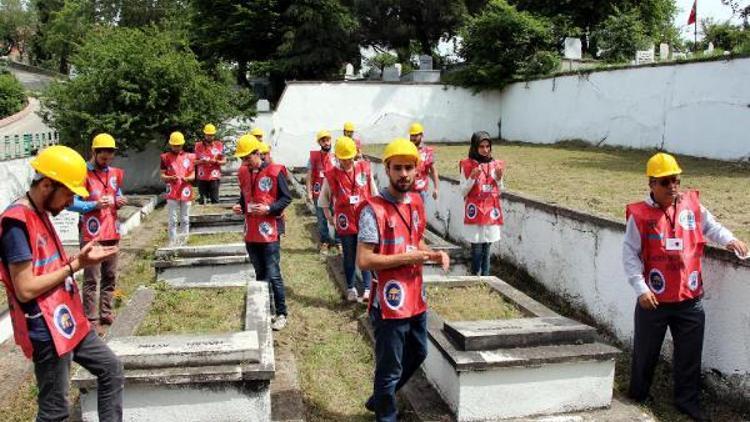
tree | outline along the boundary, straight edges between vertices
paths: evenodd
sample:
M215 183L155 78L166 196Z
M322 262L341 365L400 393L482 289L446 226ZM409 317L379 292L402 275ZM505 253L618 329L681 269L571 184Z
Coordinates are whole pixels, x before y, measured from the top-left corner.
M710 41L717 49L729 51L734 51L739 50L750 43L750 30L743 28L728 21L722 22L717 22L709 17L701 21L702 30L705 35L701 45L704 49Z
M504 0L491 0L481 14L469 19L460 32L464 40L460 53L466 61L466 65L451 77L452 81L477 88L500 88L518 76L531 76L550 72L559 65L551 23L545 19L534 17L531 13L519 11Z
M188 46L187 39L180 33L159 30L153 27L144 29L97 27L89 33L83 44L71 58L78 75L70 81L53 83L42 98L44 120L59 131L63 142L74 147L86 148L95 132L106 131L114 135L122 149L142 150L148 142L165 138L173 130L195 132L209 121L219 122L249 112L247 97L233 91L224 71L218 71L219 79L210 78Z
M95 11L92 3L88 0L67 0L60 10L50 12L49 18L43 43L44 50L58 60L58 72L65 74L69 72L68 57L75 52L86 35L93 27L95 19Z
M394 65L398 62L398 58L392 54L385 52L383 53L379 53L372 57L367 59L367 65L372 69L376 69L381 76L386 67Z
M26 100L23 86L11 73L0 69L0 118L2 118L13 114L21 110Z
M639 14L635 11L631 11L627 13L620 13L616 9L614 14L609 16L601 25L599 29L592 34L593 39L602 51L601 58L608 62L614 63L619 62L627 62L634 59L637 50L642 49L647 45L648 41L643 25L640 20Z
M24 51L33 34L34 19L35 19L34 13L26 8L21 0L2 0L0 3L0 55L6 55L14 49Z

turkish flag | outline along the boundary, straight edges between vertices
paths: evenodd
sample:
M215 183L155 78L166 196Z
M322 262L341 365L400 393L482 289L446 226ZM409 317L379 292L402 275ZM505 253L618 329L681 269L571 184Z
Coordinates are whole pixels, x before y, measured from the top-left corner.
M695 0L688 19L687 26L696 22L697 14L697 0Z

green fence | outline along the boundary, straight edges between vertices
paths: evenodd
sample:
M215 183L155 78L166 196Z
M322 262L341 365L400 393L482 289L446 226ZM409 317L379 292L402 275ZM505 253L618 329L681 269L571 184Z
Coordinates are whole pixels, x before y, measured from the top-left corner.
M39 150L51 145L59 143L59 134L55 131L48 132L26 133L22 135L4 135L0 141L0 160L8 160L28 157L34 155Z

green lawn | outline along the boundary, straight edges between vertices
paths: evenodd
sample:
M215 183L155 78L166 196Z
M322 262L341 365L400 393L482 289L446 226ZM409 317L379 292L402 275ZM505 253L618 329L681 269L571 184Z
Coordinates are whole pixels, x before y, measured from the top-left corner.
M239 231L237 232L232 232L209 234L204 235L200 234L192 234L189 236L187 244L190 246L215 245L224 245L234 243L239 243L243 242L243 233Z
M435 311L442 319L450 321L467 321L524 318L523 313L514 305L505 299L485 283L478 283L473 285L456 287L446 286L429 286L427 290L428 304L431 310Z
M505 185L507 190L520 193L550 203L624 221L624 209L626 204L644 199L648 191L645 167L647 160L655 151L603 147L598 148L575 142L546 145L512 142L504 142L493 146L493 156L506 162L507 169ZM750 203L750 189L746 188L750 177L750 165L678 155L677 159L684 171L682 176L683 188L700 189L703 204L725 225L743 240L750 240L750 214L746 211ZM438 172L442 175L458 178L458 162L468 154L468 144L452 145L435 145ZM383 145L370 145L366 147L367 153L377 156L381 155Z

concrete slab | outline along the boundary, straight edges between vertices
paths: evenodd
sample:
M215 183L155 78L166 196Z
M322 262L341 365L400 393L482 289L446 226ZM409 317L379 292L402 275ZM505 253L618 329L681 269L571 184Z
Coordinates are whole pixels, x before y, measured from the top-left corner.
M206 366L232 364L237 364L243 362L259 362L260 356L260 349L257 331L243 331L238 333L187 335L134 336L114 338L108 342L108 346L121 360L126 369L162 368L188 366Z
M507 320L457 321L444 321L444 332L458 345L460 350L485 350L503 348L531 347L548 345L590 343L594 342L596 338L596 330L592 327L564 317L544 317L540 318L527 318Z
M107 333L107 338L131 336L134 335L138 327L148 314L155 296L155 290L143 286L139 286L125 307L125 311L118 313L117 317Z
M213 214L190 215L190 221L191 227L199 227L215 225L225 225L235 223L244 223L244 216L231 213L212 213Z
M190 231L190 235L199 234L207 234L224 233L233 232L240 233L244 233L244 222L239 223L233 223L218 225L206 225L200 224L193 227L191 224Z
M215 245L189 246L169 247L161 248L156 251L155 256L158 260L167 260L177 258L190 258L213 257L236 256L247 256L246 248L244 243L231 243L233 244Z
M156 279L161 280L175 288L208 288L241 287L245 286L247 282L255 280L255 274L252 266L248 263L224 265L213 265L174 267L157 269Z

